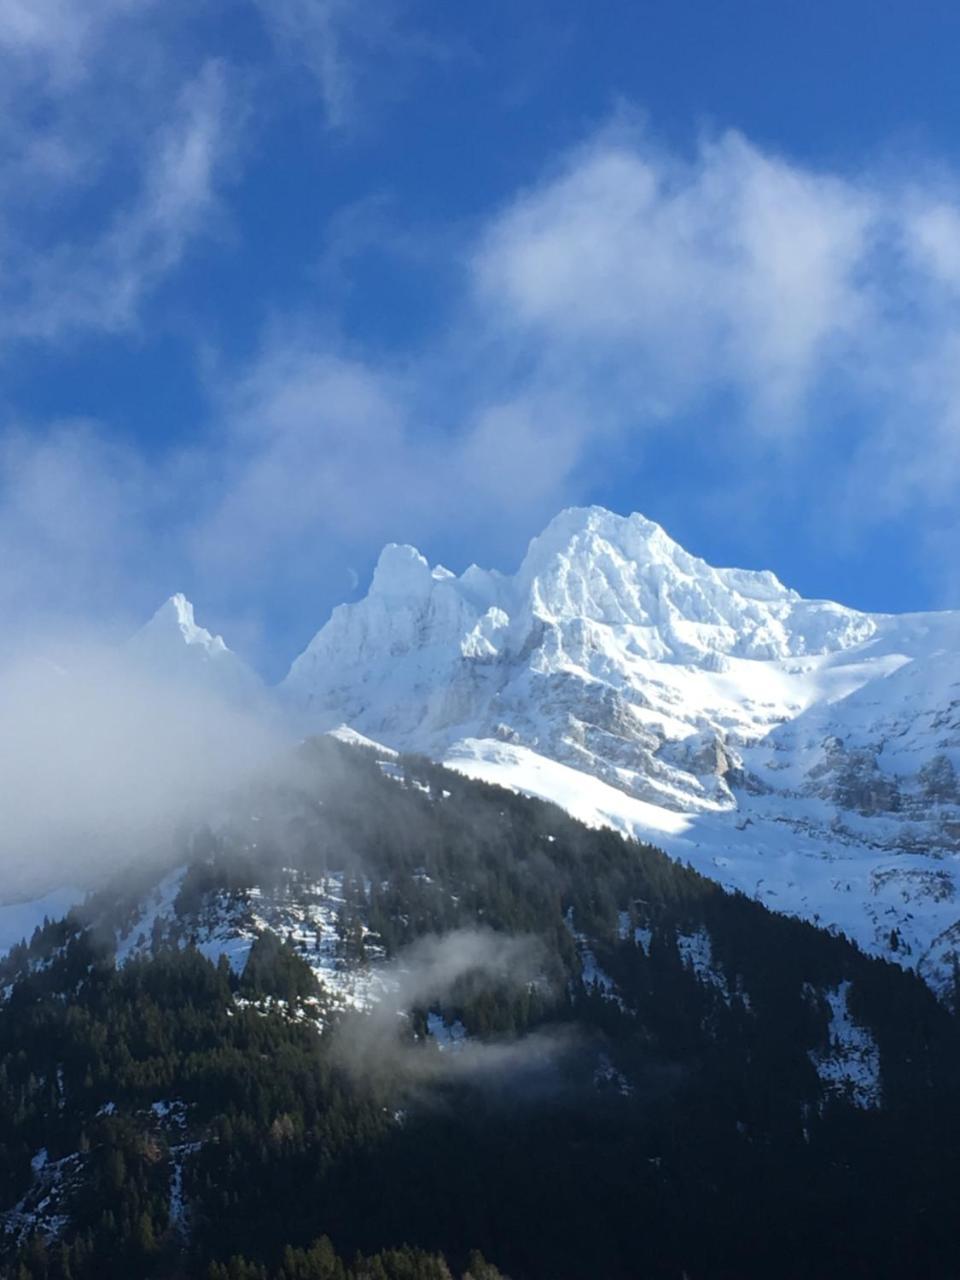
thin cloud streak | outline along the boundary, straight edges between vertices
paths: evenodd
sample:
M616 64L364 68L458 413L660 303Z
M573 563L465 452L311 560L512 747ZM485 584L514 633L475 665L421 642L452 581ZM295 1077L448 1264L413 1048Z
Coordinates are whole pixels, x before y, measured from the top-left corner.
M355 132L368 124L373 103L393 95L414 66L426 59L437 60L448 56L445 49L408 29L403 20L405 6L397 0L252 0L284 70L300 69L311 82L322 106L322 120L328 130L342 134Z
M142 299L182 260L191 242L210 226L218 208L217 179L232 145L227 125L228 103L227 81L223 66L212 61L204 66L197 77L182 88L172 113L143 144L139 190L129 202L119 204L107 227L86 240L63 241L41 253L22 253L14 241L9 250L5 286L7 305L0 329L10 337L54 340L65 332L88 329L118 332L137 325Z

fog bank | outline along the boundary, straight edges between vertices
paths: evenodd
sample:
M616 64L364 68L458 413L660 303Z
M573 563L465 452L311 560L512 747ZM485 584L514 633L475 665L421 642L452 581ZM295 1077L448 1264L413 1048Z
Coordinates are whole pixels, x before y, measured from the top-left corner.
M67 882L87 887L113 868L163 854L181 826L216 810L217 802L278 752L286 741L280 726L261 708L233 703L192 681L148 671L129 656L101 646L58 650L56 659L31 655L5 661L0 674L0 903L38 895Z

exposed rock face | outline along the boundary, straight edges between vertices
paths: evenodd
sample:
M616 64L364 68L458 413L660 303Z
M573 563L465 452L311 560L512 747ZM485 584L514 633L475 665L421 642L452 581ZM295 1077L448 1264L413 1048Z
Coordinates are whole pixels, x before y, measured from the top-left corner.
M896 778L887 777L881 772L876 751L871 748L855 748L849 751L842 739L832 736L823 743L823 759L809 771L809 778L814 784L821 783L815 790L840 808L853 810L864 816L899 813L901 807L899 787Z
M923 801L934 804L957 804L960 800L957 772L951 759L946 754L937 754L925 762L917 771L916 779Z

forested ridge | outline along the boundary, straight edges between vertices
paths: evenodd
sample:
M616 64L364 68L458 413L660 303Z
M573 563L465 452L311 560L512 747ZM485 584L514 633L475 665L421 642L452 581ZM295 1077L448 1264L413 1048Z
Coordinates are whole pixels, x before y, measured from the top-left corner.
M206 1280L399 1280L470 1275L474 1280L564 1278L957 1275L960 1048L957 1019L912 973L865 956L847 941L728 893L654 849L579 825L552 806L462 778L418 758L391 763L323 739L301 747L294 780L264 782L236 799L232 820L185 838L171 909L141 927L142 906L168 868L142 869L10 953L0 976L0 1194L6 1243L4 1275L20 1280L182 1276ZM322 894L333 877L341 888L336 921L338 964L355 969L403 967L420 942L482 927L481 943L524 939L533 975L468 971L441 993L421 993L394 1020L397 1042L363 1040L370 1014L339 1005L303 938L263 929L239 968L201 953L213 919L265 892L294 903ZM831 1059L839 996L877 1071L875 1096L866 1100ZM432 1018L482 1049L462 1070L429 1032ZM137 943L118 965L117 938Z

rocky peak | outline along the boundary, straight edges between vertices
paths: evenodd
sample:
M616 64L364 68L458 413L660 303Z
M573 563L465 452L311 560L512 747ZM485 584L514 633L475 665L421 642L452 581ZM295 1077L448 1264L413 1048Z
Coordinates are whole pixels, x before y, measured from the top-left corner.
M221 635L212 633L196 622L193 604L181 593L176 593L169 598L143 627L130 638L125 647L127 655L160 676L204 684L213 690L234 700L248 700L259 695L262 687L259 678L226 644Z

